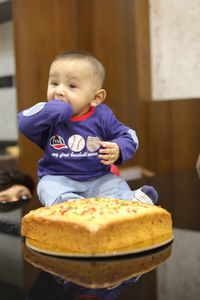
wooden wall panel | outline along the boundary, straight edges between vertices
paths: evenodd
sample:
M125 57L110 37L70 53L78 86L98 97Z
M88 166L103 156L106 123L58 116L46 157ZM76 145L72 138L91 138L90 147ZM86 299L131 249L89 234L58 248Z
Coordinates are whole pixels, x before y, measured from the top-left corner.
M107 0L39 0L14 0L13 5L14 25L16 52L16 69L19 110L26 108L41 100L46 100L46 90L49 66L52 59L56 54L65 50L76 49L81 49L92 52L104 63L107 73L105 85L108 94L106 103L112 107L119 119L133 128L138 129L137 74L137 60L135 46L134 15L136 14L135 1ZM30 142L20 135L21 161L22 170L23 169L32 174L36 174L37 160L41 156L41 152ZM137 157L132 160L137 161ZM130 164L134 164L131 160Z
M127 165L134 165L139 164L156 172L187 168L193 166L199 151L199 100L165 101L151 101L150 53L149 40L149 13L148 0L94 0L13 0L14 31L15 35L17 88L18 94L18 109L21 110L41 100L45 100L49 66L53 57L60 52L72 49L81 49L93 52L104 64L107 72L105 87L107 91L106 103L111 106L120 120L136 130L139 136L140 144L138 152ZM23 169L36 177L37 161L41 155L37 147L20 135L21 165Z
M107 72L105 87L107 91L107 102L122 121L137 131L140 141L140 149L127 165L140 164L145 166L146 162L145 142L146 140L146 116L140 113L140 105L143 106L142 101L148 101L150 98L150 64L148 42L148 0L134 1L128 1L114 0L106 1L96 0L93 13L93 24L94 36L92 37L94 46L93 50L105 65Z
M195 167L198 155L200 151L200 134L199 130L200 126L200 99L189 99L187 100L161 101L152 101L147 103L148 109L148 126L147 130L148 142L148 147L147 151L148 155L148 160L147 164L150 169L155 171L156 173L174 170L182 170Z
M63 52L67 49L73 49L77 48L77 26L76 22L77 18L76 1L70 0L67 1L63 0L36 0L32 1L20 0L13 0L13 7L14 28L15 40L16 64L17 93L18 101L18 111L27 108L40 101L46 101L46 95L49 67L52 60L59 52ZM20 151L21 149L20 162L21 168L25 171L33 175L36 180L37 177L37 160L41 157L42 153L36 146L21 135L20 136Z
M146 129L147 161L147 167L157 173L159 169L164 171L168 169L171 164L172 151L171 136L171 102L162 101L156 102L151 101L147 103L147 121L148 125Z
M172 102L172 121L171 125L172 131L172 165L174 170L181 170L193 167L195 166L198 156L200 152L200 99L194 100L190 99L188 100L181 100L183 101L178 100Z
M148 0L143 0L139 1L134 1L134 26L133 26L135 33L135 44L134 48L136 53L136 57L134 69L136 70L136 88L137 92L135 102L137 103L136 112L138 116L137 129L140 144L138 152L136 156L136 162L134 161L133 163L137 163L143 167L147 168L149 163L148 152L148 109L147 102L151 102L151 81L150 58L149 35L149 9Z
M32 103L42 98L46 100L46 89L48 76L49 66L52 59L57 53L63 51L67 48L76 48L77 46L76 13L76 2L72 0L70 1L59 0L60 5L57 5L57 0L39 0L33 1L19 0L14 0L13 4L14 26L15 38L16 64L17 86L18 90L19 106L20 109L26 107L28 103Z
M136 59L135 43L134 20L134 1L109 0L109 1L104 0L86 1L79 1L78 21L79 25L79 48L93 52L102 62L106 69L105 89L107 90L107 96L106 103L111 106L121 120L131 126L136 126L137 122L137 111L134 109L137 104L135 100L137 92Z

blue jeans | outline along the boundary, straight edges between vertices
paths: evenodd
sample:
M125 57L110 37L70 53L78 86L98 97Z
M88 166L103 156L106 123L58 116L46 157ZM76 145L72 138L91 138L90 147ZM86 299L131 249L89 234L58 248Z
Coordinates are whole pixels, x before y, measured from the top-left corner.
M37 190L39 199L41 203L45 206L50 206L59 203L67 201L70 199L76 199L96 197L102 197L123 199L130 200L134 199L134 191L132 191L124 179L111 173L98 178L86 181L77 181L69 178L65 176L55 175L47 175L41 178L38 184Z

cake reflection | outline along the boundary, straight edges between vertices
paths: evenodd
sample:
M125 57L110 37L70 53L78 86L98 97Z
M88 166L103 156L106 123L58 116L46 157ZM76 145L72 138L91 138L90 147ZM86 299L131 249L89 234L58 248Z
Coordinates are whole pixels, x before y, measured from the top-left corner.
M136 276L144 274L156 268L171 256L172 248L172 241L171 243L153 250L144 252L137 254L133 254L115 257L84 259L86 258L66 258L46 255L35 251L29 248L24 244L24 256L27 261L36 267L59 277L64 280L70 281L81 286L94 289L95 288L111 288L120 284L125 281L130 279Z

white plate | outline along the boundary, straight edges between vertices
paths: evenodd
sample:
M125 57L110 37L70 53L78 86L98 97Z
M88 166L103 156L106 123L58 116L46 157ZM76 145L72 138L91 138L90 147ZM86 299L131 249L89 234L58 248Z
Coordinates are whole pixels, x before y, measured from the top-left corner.
M26 239L26 245L31 249L38 252L50 255L64 257L84 258L107 257L119 256L124 255L137 254L152 250L161 247L170 243L173 241L173 237L169 239L157 244L152 246L146 247L141 248L127 251L116 252L110 253L99 253L95 254L79 253L58 253L41 249L37 247L30 245Z

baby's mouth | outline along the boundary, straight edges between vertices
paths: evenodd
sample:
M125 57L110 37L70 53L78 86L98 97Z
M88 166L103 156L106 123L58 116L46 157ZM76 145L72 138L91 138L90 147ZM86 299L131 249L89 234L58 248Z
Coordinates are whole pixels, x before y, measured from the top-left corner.
M55 97L55 100L59 100L64 102L69 103L68 100L61 97Z

